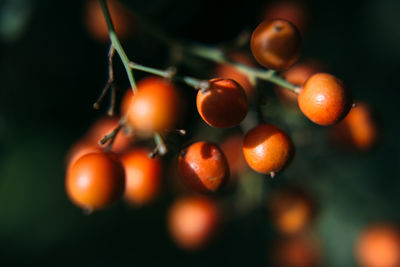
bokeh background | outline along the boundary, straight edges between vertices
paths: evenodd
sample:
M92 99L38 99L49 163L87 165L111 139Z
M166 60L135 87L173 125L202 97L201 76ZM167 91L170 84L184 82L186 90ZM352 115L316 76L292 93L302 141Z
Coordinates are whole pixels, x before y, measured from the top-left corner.
M398 101L400 94L398 79L400 55L400 2L396 0L336 1L305 1L310 20L303 41L302 59L312 58L322 62L330 72L344 80L350 87L355 98L369 103L377 111L383 131L381 140L377 147L367 153L356 153L342 150L330 142L326 128L315 126L293 110L287 110L276 100L270 87L265 86L268 102L264 109L266 118L288 131L290 135L307 132L311 139L305 143L302 137L295 139L297 154L292 166L272 180L249 171L248 178L257 181L245 195L229 192L218 199L228 209L218 240L202 251L189 253L177 247L169 236L166 225L166 216L169 205L177 196L173 188L173 178L166 171L163 194L157 201L146 207L132 208L120 201L108 209L87 216L69 201L64 190L65 160L68 149L82 136L94 120L106 112L107 101L98 112L91 107L107 80L107 42L100 42L90 35L84 23L84 1L16 0L1 0L0 5L0 265L81 266L268 266L271 248L279 237L271 223L266 207L269 192L288 184L302 184L317 201L318 213L310 229L320 242L324 266L357 266L354 256L354 246L357 236L364 227L375 221L389 221L397 224L400 220L398 205L400 198L399 120ZM180 38L210 44L229 42L244 30L253 29L261 20L262 12L268 1L248 0L244 2L197 0L188 1L172 0L125 1L126 8L140 13L161 26L167 32ZM141 64L163 68L168 67L168 49L133 23L132 35L122 42L130 58ZM219 141L224 131L215 130L204 124L200 127L193 122L187 125L189 134L179 142L185 142L196 136L205 136L213 141ZM181 68L189 74L202 78L210 77L209 64L193 61L194 66ZM119 63L116 59L117 82L123 89L128 88L128 83ZM188 103L188 117L198 120L192 103ZM173 156L169 155L166 165L173 169ZM191 91L187 98L193 100ZM186 92L191 88L181 87Z

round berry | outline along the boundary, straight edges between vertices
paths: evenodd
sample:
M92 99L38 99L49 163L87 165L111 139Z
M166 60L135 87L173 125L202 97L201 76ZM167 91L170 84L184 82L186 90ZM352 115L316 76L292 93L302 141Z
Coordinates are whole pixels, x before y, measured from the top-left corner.
M121 161L125 169L126 183L124 197L127 202L133 205L137 205L138 206L147 204L156 198L161 186L162 166L158 158L149 158L150 150L142 148L135 148L122 156Z
M336 123L343 119L347 114L349 112L353 102L349 90L344 86L342 81L330 74L324 73L318 73L313 75L306 81L301 90L298 97L298 102L300 109L306 117L315 123L321 125L331 125Z
M213 127L222 128L226 128L235 126L243 120L247 114L248 110L248 103L246 95L242 87L238 83L233 80L229 79L216 78L209 81L209 87L204 90L199 90L197 97L197 108L200 115L206 123Z
M134 131L144 135L149 135L155 132L161 132L173 129L177 121L179 110L179 106L180 102L178 93L173 84L161 78L155 77L148 77L141 80L137 85L138 92L133 96L127 112L127 121Z
M361 267L395 267L400 265L400 234L397 228L388 224L376 224L368 227L362 232L358 238L356 245L356 258Z
M243 144L243 152L247 163L252 169L260 173L273 175L277 172L285 168L291 161L294 155L294 146L288 135L276 126L269 124L261 124L249 131L245 137Z
M122 196L125 184L125 176L123 167L116 155L109 153L102 152L98 153L90 153L85 155L80 158L68 169L65 183L67 193L72 202L82 208L90 211L104 208L106 207Z
M198 250L202 248L211 241L215 234L219 224L219 211L216 205L211 200L200 197L188 197L186 198L182 198L175 202L171 207L168 214L168 226L170 234L177 245L186 250Z
M352 150L365 151L372 149L378 142L380 135L380 129L378 121L369 105L367 103L357 102L355 107L351 109L345 118L340 122L331 128L331 136L334 142L345 148Z
M197 192L202 193L213 193L218 191L225 183L229 177L229 168L225 156L221 150L217 145L201 141L192 144L182 150L178 159L178 166L179 172L188 187Z
M258 62L265 67L268 68L280 71L288 68L296 62L300 56L301 48L301 38L300 34L294 25L287 21L282 19L271 19L263 22L256 28L251 37L251 50L253 55Z

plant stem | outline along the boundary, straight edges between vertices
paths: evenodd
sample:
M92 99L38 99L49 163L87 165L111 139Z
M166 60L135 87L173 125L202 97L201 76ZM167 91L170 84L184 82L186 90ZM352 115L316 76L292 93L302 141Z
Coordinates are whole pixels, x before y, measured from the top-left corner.
M111 42L117 52L118 53L127 73L130 84L134 93L137 91L136 84L132 71L130 67L130 61L120 43L115 31L105 0L99 0L101 5L102 9L107 25Z

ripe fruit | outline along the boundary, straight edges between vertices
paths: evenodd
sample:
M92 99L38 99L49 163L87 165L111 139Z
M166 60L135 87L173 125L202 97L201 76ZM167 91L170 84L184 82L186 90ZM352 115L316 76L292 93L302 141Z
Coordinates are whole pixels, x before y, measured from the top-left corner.
M246 94L248 99L254 97L256 89L249 79L248 76L239 71L234 67L230 65L226 64L218 64L215 70L216 77L231 79L237 82L241 85L244 90ZM228 56L235 61L251 67L255 67L254 62L246 54L237 52Z
M344 118L350 110L352 103L352 98L350 93L346 87L344 87L343 82L334 76L326 73L318 73L311 76L305 83L298 97L298 103L301 110L305 116L315 123L321 125L330 125L336 123Z
M297 63L292 66L286 71L281 74L284 79L293 84L298 86L302 86L306 80L322 68L314 62L305 62L303 63ZM289 107L298 107L298 94L294 93L294 92L281 87L275 87L275 92L278 98L281 102Z
M178 160L178 171L188 187L197 192L202 193L213 193L219 190L225 183L229 177L229 168L225 156L221 150L217 145L201 141L192 144L182 150Z
M298 235L287 238L282 239L274 245L273 253L271 254L273 262L272 266L287 267L314 267L321 266L321 251L319 243L314 237L307 234Z
M202 248L209 243L214 236L218 227L219 221L219 212L215 204L211 200L200 197L185 198L182 198L176 201L170 208L168 215L168 225L169 231L176 244L182 248L188 250L197 250Z
M158 158L149 158L150 150L142 148L135 148L124 155L120 158L125 170L126 183L124 197L127 202L134 205L144 205L155 199L159 191L161 183L162 169L161 163Z
M294 25L287 21L282 19L271 19L263 22L259 25L257 27L254 31L251 38L251 50L253 55L258 62L260 64L268 68L280 71L286 69L295 63L298 59L300 55L301 45L301 38L300 34Z
M238 83L233 80L229 79L216 78L209 81L209 88L205 90L199 90L197 96L197 108L200 115L206 123L213 127L222 128L226 128L235 126L243 120L247 114L248 110L248 103L246 95L242 87Z
M272 219L275 225L279 231L285 234L295 234L301 232L308 226L314 215L315 211L315 206L313 201L309 195L305 191L300 188L294 187L288 187L274 193L268 203Z
M109 35L107 25L100 5L98 0L87 0L85 7L85 13L84 22L89 33L96 39L100 41L109 41ZM119 1L115 0L107 1L107 6L110 13L117 36L121 39L127 38L132 30L132 15L128 11Z
M242 149L243 141L244 137L242 133L235 133L230 135L225 139L223 140L220 146L223 152L226 157L228 163L231 176L237 175L245 169L247 165L243 155Z
M155 132L160 132L170 130L172 130L176 123L179 111L179 106L180 102L178 93L173 85L169 82L161 78L155 77L148 77L141 80L137 85L138 92L133 97L130 105L127 111L127 122L133 129L136 132L143 135L149 135Z
M379 138L380 130L376 119L371 109L368 104L361 102L357 102L355 108L352 108L345 118L340 122L336 125L331 128L331 135L333 140L338 144L346 148L353 149L361 151L367 151L375 146Z
M308 11L304 3L300 3L299 1L287 0L278 0L273 2L267 6L264 11L263 18L266 19L272 19L277 18L284 19L292 23L301 33L305 32L308 25L308 17L309 19Z
M125 182L125 175L122 165L115 155L111 153L97 152L99 153L90 153L85 155L80 158L68 169L65 183L67 194L73 203L82 208L90 211L105 208L121 196L124 190Z
M101 117L91 126L86 135L85 140L90 143L94 145L98 145L98 143L104 136L108 134L118 126L119 122L119 118L113 117ZM126 135L121 128L121 130L117 135L112 145L112 151L116 153L121 153L129 147L133 140L132 136Z
M356 244L356 258L361 267L397 267L400 263L400 237L399 230L394 226L383 224L377 224L367 227L360 235Z
M294 146L288 135L276 126L269 124L261 124L249 131L245 137L243 144L243 152L247 163L252 169L260 173L273 175L287 166L294 156Z

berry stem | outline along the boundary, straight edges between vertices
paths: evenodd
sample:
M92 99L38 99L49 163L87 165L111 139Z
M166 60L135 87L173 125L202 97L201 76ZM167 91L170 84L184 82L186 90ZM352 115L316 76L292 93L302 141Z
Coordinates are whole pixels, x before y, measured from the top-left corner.
M105 1L106 0L99 0L107 25L111 42L117 52L118 53L127 73L130 84L134 94L137 90L136 87L136 83L131 69L130 64L131 63L126 54L116 34L107 5Z
M107 143L108 141L108 144L105 149L107 151L109 151L117 135L124 125L125 125L126 119L124 116L123 118L121 118L117 126L108 134L103 137L99 142L100 145L103 145Z

